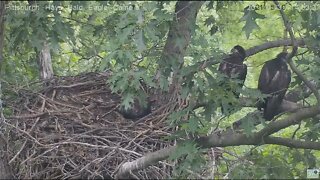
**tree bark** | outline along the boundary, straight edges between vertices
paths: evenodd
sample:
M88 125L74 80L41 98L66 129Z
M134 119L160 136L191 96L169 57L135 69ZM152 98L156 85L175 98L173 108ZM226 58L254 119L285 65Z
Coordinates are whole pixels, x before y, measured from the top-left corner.
M207 136L203 136L194 140L198 145L203 148L220 147L235 146L246 145L252 145L275 144L285 146L293 148L298 148L320 150L320 142L302 141L269 136L272 134L292 125L297 124L307 118L313 117L320 113L320 108L317 106L307 108L301 109L294 113L288 117L282 120L270 122L266 127L250 136L246 135L245 133L240 131L236 132L230 129L225 131L215 132ZM145 168L162 160L166 159L176 150L177 146L171 146L164 149L154 152L148 154L131 162L127 162L122 165L116 175L116 178L123 178L126 174L132 170L136 170L138 169Z
M5 138L2 133L4 130L5 129L0 129L0 179L11 179L14 177L12 173L12 170L9 164L7 150L7 143ZM5 17L4 19L5 13L5 9L7 2L8 1L0 1L0 72L2 68L3 58L3 51L4 41L4 37L5 23L4 25ZM0 127L3 128L2 123L4 119L2 107L2 104L0 104L0 113L1 111ZM1 83L0 86L1 87Z
M53 76L54 75L52 65L50 50L49 46L46 40L43 44L43 47L39 54L39 63L40 79L43 80L51 79Z
M155 79L159 80L161 73L167 79L170 75L171 72L173 80L172 79L171 85L175 84L177 74L182 66L184 62L184 58L186 51L191 39L191 36L195 28L195 25L197 14L203 2L199 1L178 1L176 5L175 12L176 15L173 20L170 27L166 43L163 50L162 55L159 62L158 61L159 66L159 70Z
M42 39L44 40L43 45L41 50L36 50L38 58L38 60L37 62L39 66L39 75L41 80L45 80L50 79L54 76L54 72L53 72L51 56L49 44L47 43L49 43L46 39ZM33 6L37 5L37 2L33 0L28 0L29 6ZM33 13L35 12L30 12Z
M1 1L0 4L0 52L1 50L0 55L0 67L2 67L1 64L2 66L3 57L3 53L4 37L4 24L5 18L4 20L5 12L5 7L7 3L8 2L5 2Z

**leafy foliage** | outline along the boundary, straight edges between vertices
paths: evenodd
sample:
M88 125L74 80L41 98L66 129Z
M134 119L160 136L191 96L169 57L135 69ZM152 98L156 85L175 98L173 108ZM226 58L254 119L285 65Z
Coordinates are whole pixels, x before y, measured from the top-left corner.
M14 86L28 85L31 81L38 80L38 74L37 53L41 50L44 41L49 41L51 50L54 68L56 75L70 75L93 71L113 71L113 76L107 80L113 92L121 95L124 107L129 109L135 97L143 103L146 99L146 94L141 89L141 82L152 88L158 88L164 91L168 91L170 83L167 76L161 75L157 85L154 81L155 75L161 58L171 22L177 16L174 12L175 2L129 2L121 1L117 2L101 1L96 2L68 1L37 1L39 8L36 12L30 11L18 11L8 7L6 18L4 61L2 67L2 79L9 82L3 86ZM247 49L266 42L283 38L284 26L277 9L272 6L273 2L250 2L214 1L208 2L200 9L190 44L187 48L183 66L180 70L179 77L184 79L180 93L181 97L190 99L206 105L195 109L192 102L186 109L171 113L168 123L173 127L179 126L179 130L173 138L184 138L185 132L194 137L208 134L214 129L218 127L222 129L228 127L242 116L247 118L241 126L249 137L255 130L252 117L246 116L256 108L244 108L232 92L240 92L242 97L247 97L253 101L265 98L256 88L258 78L263 63L268 60L273 59L282 48L269 49L247 58L245 62L248 66L248 73L244 89L239 89L236 81L231 81L217 71L218 64L234 45L239 44ZM319 167L319 152L295 150L277 146L264 146L247 156L250 149L241 146L236 149L226 149L246 159L245 163L234 164L233 170L228 169L234 159L223 153L225 164L221 163L217 165L221 170L220 174L231 174L230 178L305 178L304 170L309 167ZM303 37L306 43L305 48L299 48L298 54L293 60L304 75L320 84L320 75L319 71L320 61L320 21L319 2L309 3L305 2L280 2L285 12L288 16L293 27L296 37ZM176 167L177 177L189 177L186 169L194 171L201 170L204 161L202 154L203 150L198 148L193 142L186 142L180 146L171 159L178 159L180 164ZM311 119L302 124L302 130L295 134L295 138L308 140L319 141L320 134L318 130L320 126L318 119ZM216 63L200 72L198 63L208 59ZM300 79L294 76L289 90L304 85ZM286 137L291 137L295 127L291 127L281 131L280 134ZM18 1L11 1L10 6L24 7L28 6L28 2ZM171 71L175 67L177 62L168 60L164 66ZM311 96L303 100L304 104L315 105L315 98ZM184 43L184 38L178 38L176 44L181 47ZM234 110L227 114L221 114L221 108ZM6 92L8 96L15 97L12 93ZM81 9L69 7L83 7ZM5 110L10 114L10 109Z
M201 170L201 165L204 164L205 160L201 155L201 153L205 151L198 148L197 148L195 143L193 142L184 142L180 147L179 145L175 152L171 155L169 159L181 161L181 164L175 168L175 172L177 177L183 178L187 178L189 173L185 170L189 170L196 171Z
M244 10L244 15L240 20L242 21L246 21L245 25L242 30L246 33L246 36L248 39L251 33L254 29L259 29L259 27L256 22L256 19L263 19L266 17L263 15L258 13L254 10L251 10L249 6L247 6Z

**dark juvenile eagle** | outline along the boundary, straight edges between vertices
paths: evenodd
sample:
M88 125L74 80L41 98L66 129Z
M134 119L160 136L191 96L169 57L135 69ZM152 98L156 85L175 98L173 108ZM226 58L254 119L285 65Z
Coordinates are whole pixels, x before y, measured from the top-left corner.
M287 65L286 59L287 53L283 52L278 54L276 58L266 62L263 67L260 74L258 85L258 89L264 94L269 95L269 97L265 98L263 103L261 103L258 107L259 110L264 109L264 118L269 121L276 115L279 114L279 110L280 106L288 88L291 81L291 73Z
M241 89L244 84L246 78L247 72L247 66L244 64L243 63L246 57L246 53L243 47L238 45L235 45L231 51L232 54L230 55L221 62L219 66L218 71L219 71L227 76L227 77L236 79L240 81L239 85ZM234 94L236 98L239 98L240 93L238 92L233 91ZM230 103L228 104L232 106L232 104ZM225 90L230 90L229 88ZM222 111L223 112L224 112L223 108Z
M241 80L242 83L239 85L242 87L244 83L247 73L247 66L244 64L243 63L246 56L246 53L243 47L242 47L238 45L236 47L235 45L231 51L232 54L228 57L226 58L220 63L219 68L218 70L222 73L226 75L230 78L235 78L239 80ZM239 94L236 96L239 97Z
M124 118L128 119L137 120L151 113L151 103L149 99L148 97L145 105L142 104L138 99L134 99L134 101L132 105L129 109L125 109L123 106L119 108L119 112L123 115Z

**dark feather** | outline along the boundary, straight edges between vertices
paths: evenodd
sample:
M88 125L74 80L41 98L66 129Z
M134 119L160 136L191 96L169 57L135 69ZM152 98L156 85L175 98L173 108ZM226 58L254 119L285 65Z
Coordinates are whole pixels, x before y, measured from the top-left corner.
M220 64L218 70L219 71L224 74L230 79L235 79L240 80L240 81L239 85L241 89L244 84L246 78L247 72L247 66L244 64L243 63L245 59L246 55L245 51L241 46L237 45L232 50L233 54L229 55L229 57L225 58ZM240 93L233 91L235 92L233 92L236 98L240 97ZM230 89L225 89L228 91L230 91ZM223 112L224 112L223 108L222 111ZM232 106L232 104L229 105Z
M134 99L134 101L132 105L129 109L125 109L124 107L120 107L119 110L119 111L123 116L124 118L128 119L137 120L151 113L151 103L148 98L147 100L147 104L144 106L140 103L138 99Z
M263 67L260 74L258 88L263 94L271 95L263 100L265 101L259 105L258 109L264 108L264 116L266 120L271 120L274 116L278 114L280 106L288 88L291 81L291 73L287 66L287 64L284 60L286 53L281 53L274 59L266 62Z

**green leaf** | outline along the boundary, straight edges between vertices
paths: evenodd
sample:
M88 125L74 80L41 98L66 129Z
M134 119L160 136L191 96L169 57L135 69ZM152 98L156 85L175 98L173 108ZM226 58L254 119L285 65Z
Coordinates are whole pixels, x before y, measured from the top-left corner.
M138 30L140 31L136 34L135 39L136 45L139 52L140 53L142 53L145 49L146 51L146 46L144 42L143 30L142 32L142 30Z
M185 39L181 37L177 37L179 38L176 38L175 45L176 43L176 47L177 45L179 49L183 49L183 48L185 44Z
M210 35L214 35L218 30L218 26L214 25L213 25L210 30Z
M125 41L128 37L133 31L134 27L130 25L128 27L124 28L120 34L118 36L119 40L118 38L120 44L124 43Z
M164 89L162 90L167 91L169 88L169 83L166 77L162 76L160 78L160 84L159 84L161 89Z
M141 77L146 84L151 87L156 87L156 83L154 81L153 83L153 78L149 77L151 76L146 76L145 73L147 72L144 72L144 73Z
M147 38L149 38L153 41L158 41L159 39L159 37L155 34L157 34L157 30L156 32L155 28L153 24L147 24L149 25L145 27L144 31L146 34Z
M128 94L124 94L122 98L123 98L123 100L121 104L123 107L124 105L125 110L129 109L131 106L131 105L134 101L134 95L132 94L126 93Z
M254 133L252 132L255 128L253 121L254 123L254 119L249 117L247 118L246 118L240 126L240 127L244 129L244 131L247 136L250 136Z
M205 25L209 26L215 23L215 18L212 16L208 17L205 21Z
M214 2L216 1L210 1L207 5L208 10L209 9L213 9L214 7Z
M250 35L254 29L260 29L256 22L256 19L264 19L265 17L264 15L260 14L258 14L255 10L251 10L248 5L244 10L244 16L239 20L242 21L246 21L245 26L241 29L246 32L245 33L248 40Z
M137 24L142 25L144 22L143 12L144 11L140 10L138 11L137 12L137 23L136 21Z
M199 123L199 120L193 117L194 118L189 118L188 123L188 129L189 127L188 131L189 131L193 134L195 134L197 132Z

